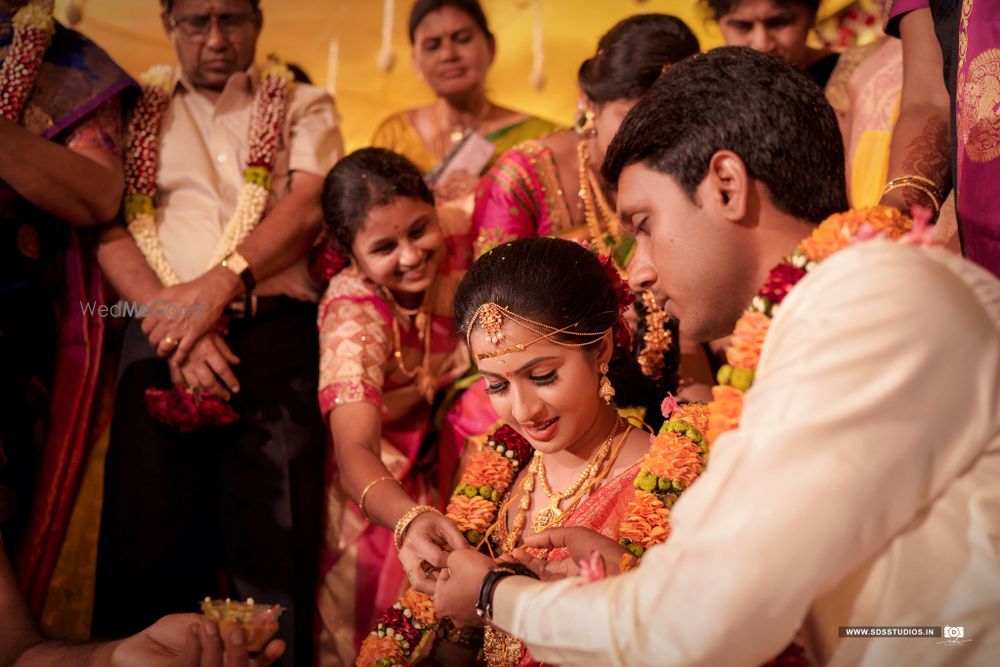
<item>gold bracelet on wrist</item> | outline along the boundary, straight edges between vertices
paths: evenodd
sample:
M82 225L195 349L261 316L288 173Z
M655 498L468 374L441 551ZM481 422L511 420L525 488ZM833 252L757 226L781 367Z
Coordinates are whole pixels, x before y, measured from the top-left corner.
M366 520L371 521L371 517L368 515L365 504L368 493L378 484L383 481L397 481L392 476L383 476L374 480L367 485L366 486L360 495L358 505L362 515Z
M394 544L397 552L401 550L404 538L409 525L419 516L428 512L440 512L435 507L427 505L419 505L412 508L399 519L394 530Z
M922 193L932 202L935 215L940 212L941 204L944 197L940 190L934 182L924 177L916 175L906 175L890 180L883 189L881 196L882 197L895 190L905 188L911 188Z

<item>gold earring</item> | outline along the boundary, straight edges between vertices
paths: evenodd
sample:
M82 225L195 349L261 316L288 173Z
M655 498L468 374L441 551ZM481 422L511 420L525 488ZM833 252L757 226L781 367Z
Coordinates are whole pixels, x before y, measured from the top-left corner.
M600 369L601 377L599 387L599 395L606 403L611 404L612 400L616 393L616 392L609 379L607 376L609 369L608 363L601 363Z
M595 118L595 112L584 104L579 104L575 124L575 129L578 135L587 137L592 136L596 133Z

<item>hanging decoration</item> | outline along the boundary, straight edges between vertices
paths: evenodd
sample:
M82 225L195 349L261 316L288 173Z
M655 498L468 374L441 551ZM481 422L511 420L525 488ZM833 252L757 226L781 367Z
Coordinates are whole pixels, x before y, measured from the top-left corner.
M377 66L384 72L388 72L393 68L395 61L395 52L393 46L393 40L394 0L384 0L383 13L383 19L380 50L377 55L376 60Z
M532 47L532 52L533 60L530 78L531 85L537 90L542 90L545 85L544 62L544 51L542 11L542 0L533 0L534 24Z

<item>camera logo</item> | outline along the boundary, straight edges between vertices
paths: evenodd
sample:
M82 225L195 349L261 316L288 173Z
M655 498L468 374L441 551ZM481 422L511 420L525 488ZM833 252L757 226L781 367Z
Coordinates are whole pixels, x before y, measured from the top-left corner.
M943 637L946 639L960 639L964 638L964 626L944 626L943 631Z

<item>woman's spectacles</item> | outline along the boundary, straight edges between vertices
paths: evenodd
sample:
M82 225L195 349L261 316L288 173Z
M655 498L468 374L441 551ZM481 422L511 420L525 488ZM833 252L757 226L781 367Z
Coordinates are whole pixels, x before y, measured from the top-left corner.
M179 29L186 38L197 40L204 40L210 32L213 20L221 32L227 36L234 34L246 29L253 23L256 16L255 12L242 13L204 14L187 16L179 18L169 17L169 23L172 28Z

